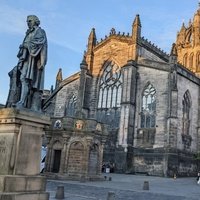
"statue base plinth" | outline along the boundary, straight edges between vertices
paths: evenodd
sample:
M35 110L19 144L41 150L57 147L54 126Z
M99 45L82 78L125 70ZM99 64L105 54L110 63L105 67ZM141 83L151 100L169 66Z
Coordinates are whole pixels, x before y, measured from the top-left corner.
M44 134L44 129L48 127L50 122L49 117L46 116L40 113L33 112L25 109L21 110L13 108L0 109L0 200L49 200L49 194L45 192L46 188L46 181L45 177L39 175L40 173L41 148L42 144L42 137Z
M46 191L45 193L46 185L46 178L41 176L28 176L10 175L1 175L0 178L0 199L3 200L47 200L49 199L49 195Z

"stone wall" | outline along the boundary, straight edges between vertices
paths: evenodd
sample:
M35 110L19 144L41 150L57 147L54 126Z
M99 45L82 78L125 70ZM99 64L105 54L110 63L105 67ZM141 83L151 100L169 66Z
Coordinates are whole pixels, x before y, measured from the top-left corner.
M82 143L80 142L75 142L71 144L69 148L68 162L67 171L70 175L76 175L78 173L83 173L83 169L84 155L84 147Z
M139 75L137 83L137 102L136 111L135 130L135 134L140 130L141 118L140 114L141 110L142 102L142 93L145 87L149 83L150 83L155 87L156 91L156 130L155 139L153 147L156 148L160 147L164 147L165 134L166 132L167 126L166 122L168 110L168 97L169 93L168 78L169 72L167 71L156 69L156 67L153 62L147 66L148 65L143 66L141 61L141 63L138 67L138 73ZM134 146L137 146L137 136L135 135ZM156 61L155 64L157 64Z
M75 80L63 86L64 87L60 90L59 91L56 96L56 102L55 106L54 115L56 117L63 117L65 114L66 105L68 102L70 98L73 94L78 95L79 81L79 79Z
M168 105L169 89L169 84L168 80L169 74L169 66L164 63L160 63L146 60L140 60L138 67L137 94L136 113L134 143L135 150L134 151L133 167L133 171L137 173L145 173L151 175L156 175L163 176L164 166L165 162L164 155L165 152L163 150L166 144L167 124ZM150 82L156 90L156 127L147 129L141 128L141 118L142 94L145 88Z
M163 62L163 60L154 54L143 47L140 47L139 50L139 57L140 57L151 60L161 62Z
M94 58L92 75L96 76L99 75L99 74L102 69L103 64L108 60L110 60L114 61L117 65L121 67L127 63L127 60L131 59L130 55L129 54L129 50L131 47L127 41L120 41L119 39L113 38L101 44L99 44L99 46L94 49Z
M196 144L197 138L198 118L198 113L199 101L198 96L199 98L199 85L198 85L191 81L187 79L188 78L180 75L178 77L178 121L178 131L177 135L178 139L177 144L177 148L183 150L184 148L184 146L182 140L182 124L183 110L182 112L183 107L182 103L183 99L183 96L187 90L188 90L191 96L191 100L190 117L190 130L189 134L192 138L191 146L188 150L191 152L195 152L197 149L197 142Z

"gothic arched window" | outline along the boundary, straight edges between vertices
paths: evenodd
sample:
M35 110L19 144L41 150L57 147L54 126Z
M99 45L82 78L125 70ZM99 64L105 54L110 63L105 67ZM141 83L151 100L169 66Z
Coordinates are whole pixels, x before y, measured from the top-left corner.
M100 76L99 81L99 92L98 96L97 113L97 119L101 122L110 124L114 127L118 127L119 123L120 109L121 100L122 88L122 79L120 67L113 62L107 62L103 69L102 75Z
M98 109L107 109L120 107L121 97L121 86L122 82L121 77L121 72L119 67L115 64L111 62L105 67L105 68L102 75L100 79L99 92L98 105Z
M187 135L189 135L190 121L190 115L191 101L190 94L188 90L187 90L184 95L183 98L182 104L183 108L182 113L183 114L182 119L182 134Z
M152 84L148 84L145 88L142 95L142 100L141 117L141 128L151 128L155 127L156 123L156 91Z
M75 114L76 109L77 105L77 97L74 93L69 99L69 100L66 105L66 111L65 109L66 116L71 116L72 118Z

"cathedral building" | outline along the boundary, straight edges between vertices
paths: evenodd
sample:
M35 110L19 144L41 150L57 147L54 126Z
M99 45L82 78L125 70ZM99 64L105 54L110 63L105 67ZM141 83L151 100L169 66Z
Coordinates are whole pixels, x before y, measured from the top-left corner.
M177 38L169 55L143 37L142 38L141 31L142 27L139 15L136 16L132 24L132 30L131 34L119 33L113 27L109 34L99 41L97 39L94 27L89 34L87 49L84 54L83 59L80 65L80 71L62 80L62 72L60 68L57 76L56 87L48 98L44 99L43 106L44 111L52 116L52 124L57 120L61 120L67 117L78 118L84 120L94 120L99 123L106 125L108 131L105 142L103 145L103 162L113 166L115 172L126 173L141 173L151 175L170 177L175 175L180 176L188 176L196 174L198 168L196 156L200 149L200 81L199 77L200 73L200 9L198 9L194 15L193 20L188 23L188 25L183 24L177 35Z

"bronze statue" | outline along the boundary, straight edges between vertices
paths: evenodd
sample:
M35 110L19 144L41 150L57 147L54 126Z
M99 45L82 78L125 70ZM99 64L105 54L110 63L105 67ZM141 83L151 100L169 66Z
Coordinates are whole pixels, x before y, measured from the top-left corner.
M17 70L19 71L20 75L20 83L16 84L20 86L20 93L19 98L16 102L16 98L13 98L11 94L9 93L8 101L10 98L9 104L7 103L8 108L12 99L12 106L16 106L18 108L29 108L35 111L40 111L41 107L41 97L44 85L44 70L47 60L47 40L45 31L39 27L40 22L37 16L33 15L29 15L27 18L28 29L22 44L20 45L18 54L17 56L19 59L17 66ZM13 80L12 76L11 82L17 80L17 77Z

